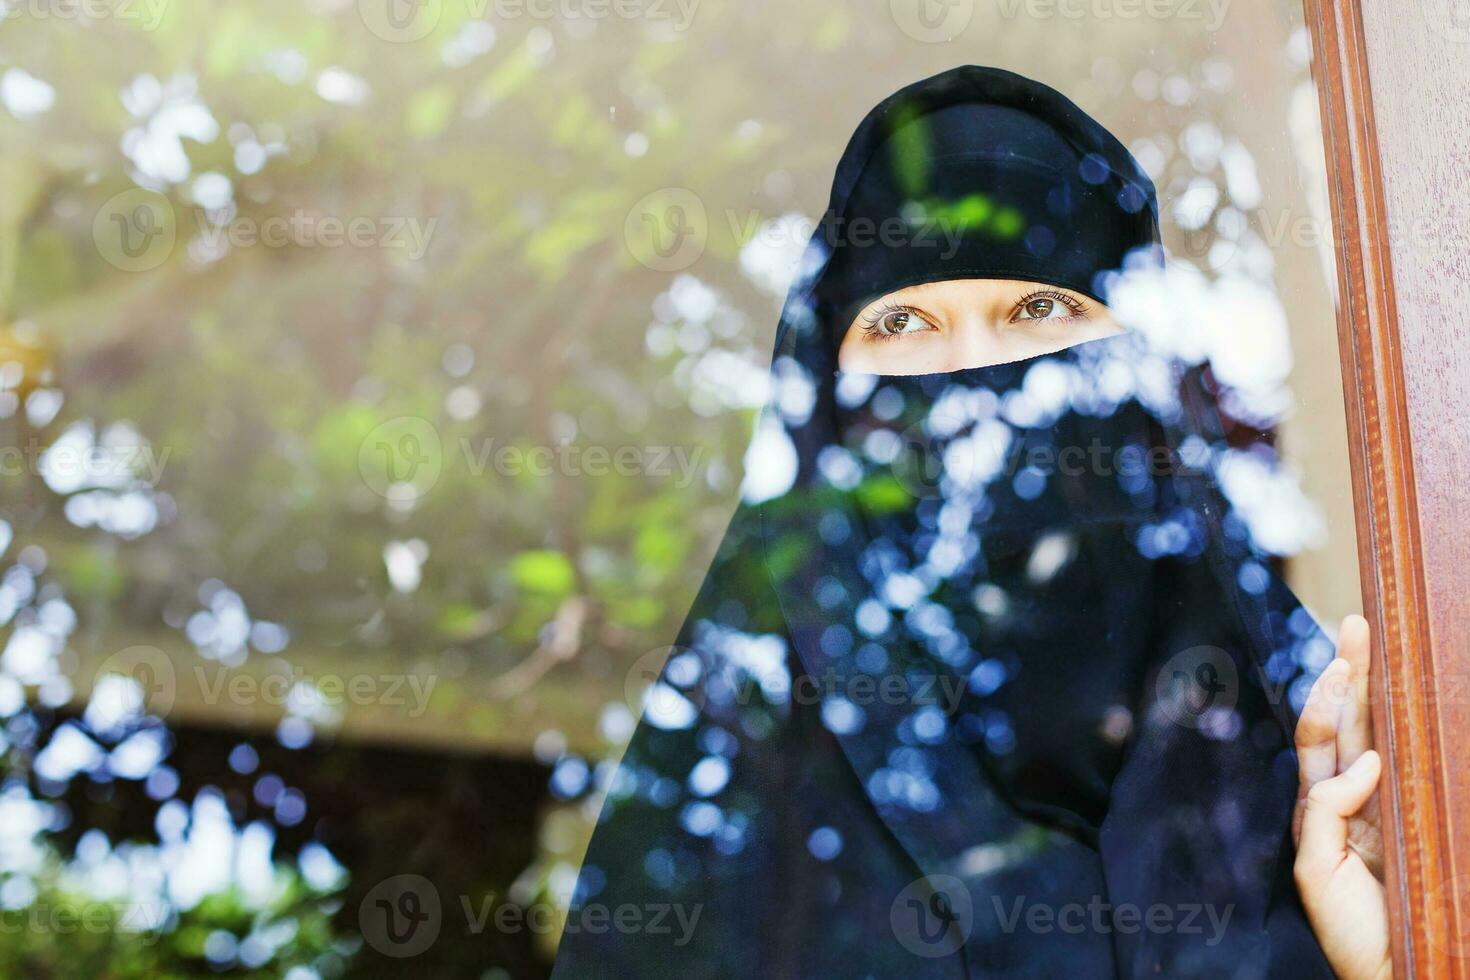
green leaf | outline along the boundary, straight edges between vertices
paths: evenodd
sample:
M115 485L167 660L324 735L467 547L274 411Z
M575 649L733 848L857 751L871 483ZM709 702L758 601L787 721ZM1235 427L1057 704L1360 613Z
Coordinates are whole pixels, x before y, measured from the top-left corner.
M407 110L406 127L411 135L421 138L437 136L445 130L452 118L455 104L454 90L449 85L439 85L416 93L410 102Z
M862 506L869 511L876 514L894 513L913 505L913 498L909 491L893 476L886 476L881 478L866 480L858 487L856 494Z
M569 595L575 586L576 578L573 565L566 555L556 551L540 550L523 552L513 558L509 566L513 581L522 589L558 596Z

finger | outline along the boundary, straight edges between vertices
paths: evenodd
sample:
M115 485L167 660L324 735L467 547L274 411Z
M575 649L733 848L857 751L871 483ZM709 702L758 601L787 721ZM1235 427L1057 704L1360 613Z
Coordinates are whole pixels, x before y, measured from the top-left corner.
M1299 841L1306 797L1313 785L1337 775L1337 732L1342 705L1340 693L1334 694L1334 689L1342 686L1341 679L1349 669L1347 663L1339 659L1329 664L1314 683L1297 723L1295 741L1298 757L1299 783L1292 824L1293 839Z
M1296 727L1295 740L1298 753L1299 775L1303 793L1322 780L1331 778L1337 774L1337 735L1342 708L1342 685L1350 665L1338 658L1324 670L1313 685Z
M1295 869L1299 878L1320 881L1333 872L1347 855L1348 819L1360 810L1376 789L1381 771L1381 760L1376 751L1364 752L1350 768L1340 775L1320 782L1313 786L1307 797Z
M1338 656L1350 665L1350 682L1337 733L1337 765L1344 770L1351 765L1365 752L1373 747L1372 722L1369 700L1369 682L1371 667L1371 646L1370 631L1367 621L1361 616L1354 615L1344 618L1339 637Z

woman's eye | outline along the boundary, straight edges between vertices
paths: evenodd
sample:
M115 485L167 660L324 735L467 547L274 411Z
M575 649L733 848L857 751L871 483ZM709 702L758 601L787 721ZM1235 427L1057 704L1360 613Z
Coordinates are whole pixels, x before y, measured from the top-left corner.
M881 313L871 320L871 331L881 337L890 337L921 332L932 328L923 318L916 314L905 310L892 310Z
M1036 294L1021 300L1012 318L1013 322L1023 320L1063 320L1075 318L1085 314L1085 309L1080 303L1062 294Z

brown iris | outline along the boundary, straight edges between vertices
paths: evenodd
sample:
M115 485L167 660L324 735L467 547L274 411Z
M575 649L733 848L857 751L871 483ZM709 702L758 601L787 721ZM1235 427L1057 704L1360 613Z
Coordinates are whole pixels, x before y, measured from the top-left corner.
M885 332L892 333L900 333L905 331L909 326L911 314L904 311L893 311L883 318L880 325Z

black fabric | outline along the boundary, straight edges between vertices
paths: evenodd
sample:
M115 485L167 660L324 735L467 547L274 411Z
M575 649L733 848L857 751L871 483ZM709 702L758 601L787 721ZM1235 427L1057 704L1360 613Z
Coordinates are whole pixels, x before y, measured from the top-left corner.
M983 278L1030 280L1068 288L1102 301L1102 274L1121 268L1127 255L1158 241L1156 200L1152 182L1118 141L1057 92L1010 73L992 69L962 68L899 91L870 115L854 137L838 170L837 185L852 181L850 190L835 200L824 224L832 257L817 294L841 304L858 303L903 286L944 279Z
M880 218L892 135L920 126L930 147L924 187L962 195L975 172L1019 188L1044 168L1064 185L1087 161L1105 194L1050 228L1058 247L1024 277L1078 289L1104 302L1132 273L1159 268L1153 189L1118 142L1056 92L1008 73L968 66L908 88L872 111L842 157L827 216L783 312L772 375L773 394L747 461L747 499L737 512L620 766L603 774L608 795L575 892L556 977L1330 977L1292 888L1289 824L1296 779L1293 703L1331 646L1270 566L1220 485L1219 467L1232 454L1204 365L1181 362L1135 331L1019 362L926 377L843 375L835 369L845 312L857 298L913 280L959 278L936 252L927 267L907 243L850 247L837 226L853 212ZM1011 279L1046 194L1015 237L972 242L962 275Z

